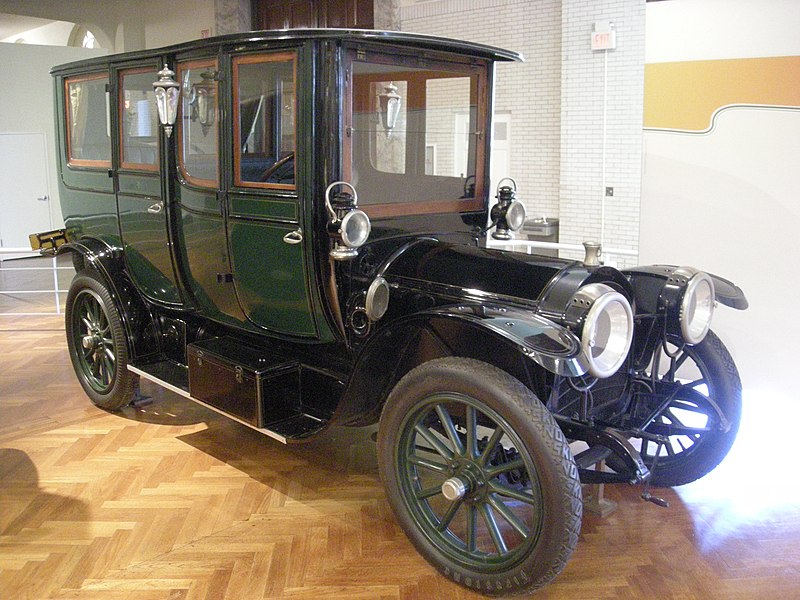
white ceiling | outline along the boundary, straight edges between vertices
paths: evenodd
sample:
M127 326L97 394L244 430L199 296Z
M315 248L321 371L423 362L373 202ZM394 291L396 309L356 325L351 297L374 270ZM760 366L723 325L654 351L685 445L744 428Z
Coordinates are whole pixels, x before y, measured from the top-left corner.
M43 26L53 22L54 20L0 13L0 40L14 36L29 30Z

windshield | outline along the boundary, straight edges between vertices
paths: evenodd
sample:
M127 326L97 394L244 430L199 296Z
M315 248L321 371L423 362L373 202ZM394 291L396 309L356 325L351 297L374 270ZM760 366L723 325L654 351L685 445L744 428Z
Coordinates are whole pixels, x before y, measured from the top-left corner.
M370 61L355 60L352 64L352 181L358 190L359 202L373 216L482 209L485 112L479 101L483 70L469 65L428 63L422 66L418 60L412 64L389 64L390 57L382 56Z

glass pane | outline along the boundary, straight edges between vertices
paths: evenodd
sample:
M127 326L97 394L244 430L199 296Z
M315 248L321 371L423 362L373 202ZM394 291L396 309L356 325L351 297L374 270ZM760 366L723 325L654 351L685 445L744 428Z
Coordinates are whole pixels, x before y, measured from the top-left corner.
M295 152L295 99L294 62L292 58L276 57L246 57L235 64L238 84L235 101L238 109L236 159L237 183L245 185L249 183L266 187L293 186L295 182L294 156Z
M122 73L121 120L122 154L121 162L123 167L151 170L157 169L158 151L158 117L153 82L156 78L154 69L142 70Z
M107 87L108 81L107 75L88 79L67 81L67 96L66 100L69 149L69 161L74 164L86 164L95 163L99 166L109 166L111 153Z
M366 204L376 204L473 198L479 134L478 128L477 97L478 76L466 68L426 68L356 61L353 65L353 126L352 159L353 182L357 186L360 200Z
M180 164L183 175L189 181L196 184L216 187L218 182L218 87L215 78L217 71L215 61L189 63L179 66L182 87L181 98L181 117L179 130Z

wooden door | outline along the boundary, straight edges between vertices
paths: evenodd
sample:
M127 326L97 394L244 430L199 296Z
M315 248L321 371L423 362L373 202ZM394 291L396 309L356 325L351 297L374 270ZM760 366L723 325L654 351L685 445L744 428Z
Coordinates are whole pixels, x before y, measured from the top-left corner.
M267 0L253 0L254 28L259 29L276 29L325 27L370 29L374 27L374 0L285 0L278 2Z

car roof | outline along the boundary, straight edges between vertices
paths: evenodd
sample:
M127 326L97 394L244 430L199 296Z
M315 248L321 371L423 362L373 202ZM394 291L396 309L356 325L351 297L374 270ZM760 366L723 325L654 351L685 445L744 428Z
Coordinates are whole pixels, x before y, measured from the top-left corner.
M58 65L50 71L54 74L79 68L106 65L110 63L141 59L166 54L182 53L204 48L210 45L252 45L257 46L261 43L314 40L331 40L345 42L370 42L379 44L396 45L453 53L497 61L524 61L522 55L516 52L478 43L410 32L353 29L286 29L254 31L218 36L186 42L164 47L110 55Z

